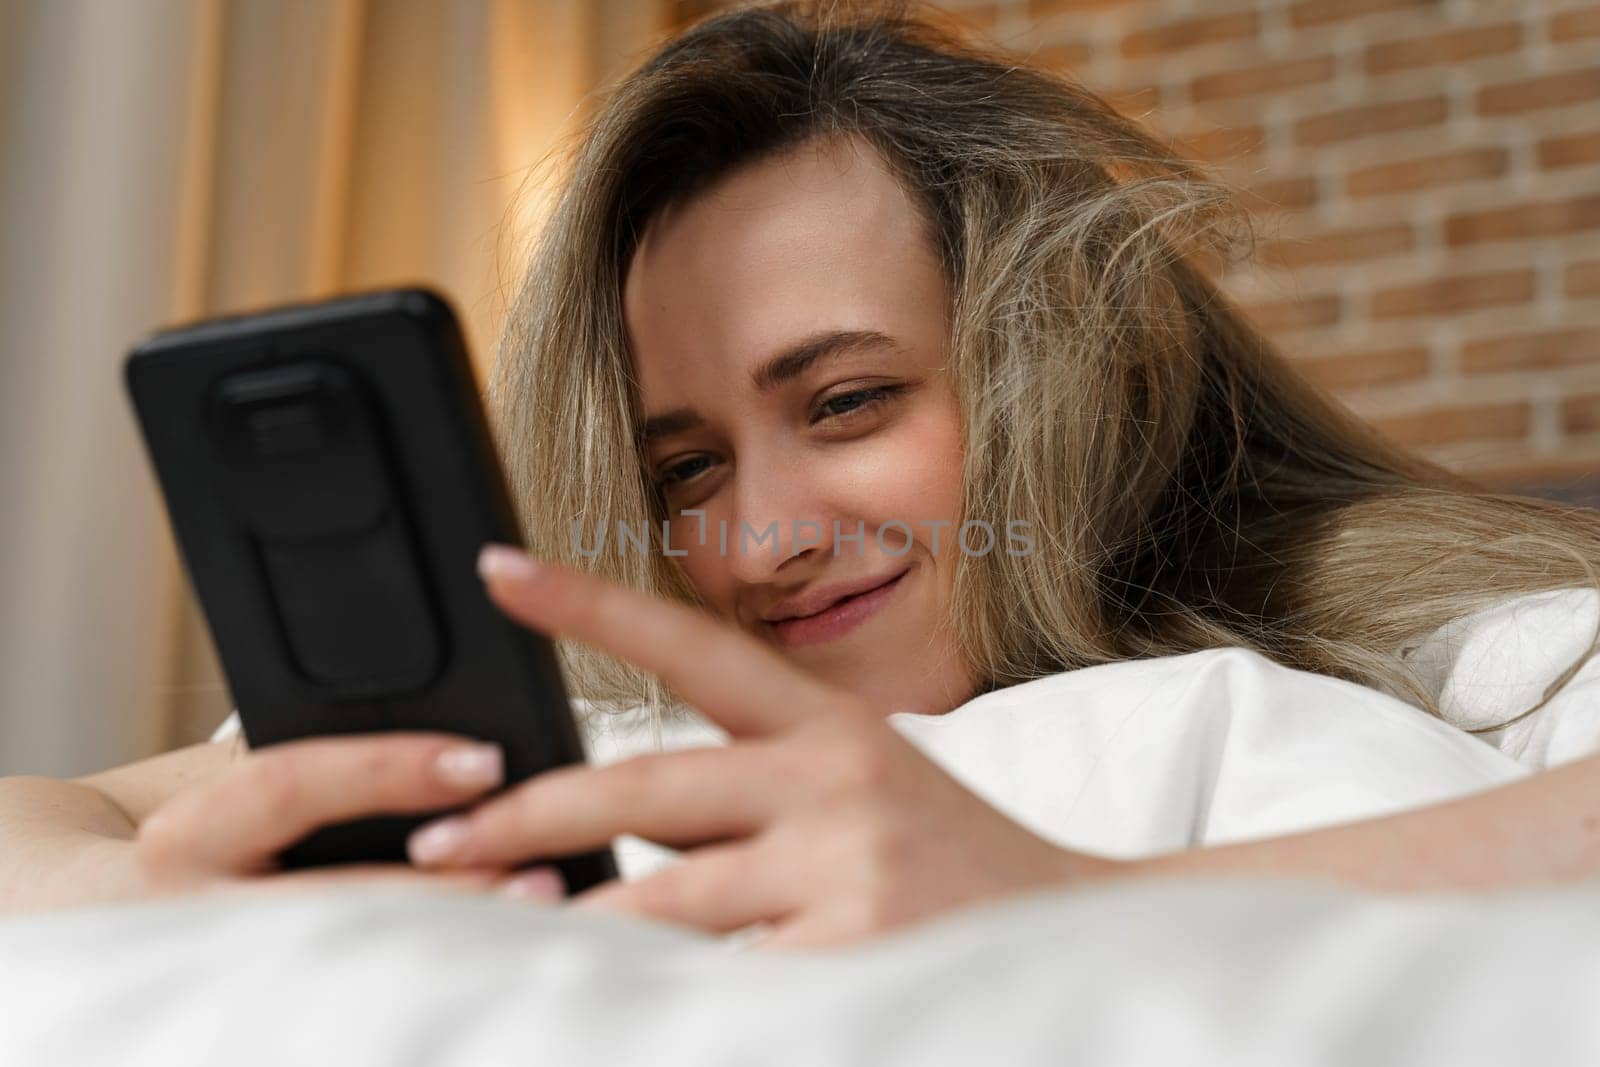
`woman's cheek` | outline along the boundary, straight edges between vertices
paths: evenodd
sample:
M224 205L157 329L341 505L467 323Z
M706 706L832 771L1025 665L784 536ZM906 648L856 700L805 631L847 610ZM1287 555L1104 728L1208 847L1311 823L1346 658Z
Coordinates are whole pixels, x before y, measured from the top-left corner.
M704 545L700 543L701 526L698 517L692 516L671 526L672 549L684 553L675 559L689 582L715 612L727 618L733 618L735 582L726 556L719 548L718 520L708 514L706 518ZM728 552L736 550L735 536L730 528L728 539Z
M961 511L963 466L958 419L954 410L928 409L906 424L904 432L885 438L883 449L862 458L863 467L871 469L864 481L874 488L867 499L873 502L866 513L880 523L892 519L911 524L921 541L927 538L923 522L957 521Z

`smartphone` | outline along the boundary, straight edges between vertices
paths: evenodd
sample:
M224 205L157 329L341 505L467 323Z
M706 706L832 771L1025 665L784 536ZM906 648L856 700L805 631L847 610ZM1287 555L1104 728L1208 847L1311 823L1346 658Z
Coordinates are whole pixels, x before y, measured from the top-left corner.
M157 333L129 353L125 381L186 569L213 638L247 740L253 749L311 736L402 730L444 731L496 742L504 748L507 788L542 771L586 758L553 646L547 638L510 620L490 601L474 567L484 542L523 543L457 320L447 301L424 289L381 291L220 319ZM434 814L379 815L320 828L281 853L285 868L361 862L405 862L405 838ZM617 876L614 856L606 847L588 854L529 861L556 863L574 892Z

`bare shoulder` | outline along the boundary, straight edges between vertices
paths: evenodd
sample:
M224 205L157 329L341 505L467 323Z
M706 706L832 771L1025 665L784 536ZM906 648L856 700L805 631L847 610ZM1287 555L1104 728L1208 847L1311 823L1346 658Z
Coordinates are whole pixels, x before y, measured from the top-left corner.
M124 812L136 825L170 797L185 789L214 779L247 754L248 749L242 738L236 735L224 740L198 743L75 779L78 783L92 787L106 796Z

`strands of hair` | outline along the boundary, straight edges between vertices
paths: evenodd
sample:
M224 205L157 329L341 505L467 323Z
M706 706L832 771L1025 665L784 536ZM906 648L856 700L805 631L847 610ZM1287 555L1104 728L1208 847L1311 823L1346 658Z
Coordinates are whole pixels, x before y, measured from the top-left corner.
M564 187L510 311L489 393L491 413L533 552L692 603L696 595L661 553L574 559L569 526L645 522L658 508L643 476L631 425L637 413L619 294L630 252L651 218L741 166L822 137L857 137L879 151L922 207L950 284L951 349L965 427L964 515L992 523L1026 519L1037 540L1032 554L962 559L949 623L989 689L1096 663L1230 646L1251 648L1281 663L1381 688L1438 712L1399 654L1406 642L1510 594L1600 583L1600 513L1491 492L1392 446L1301 377L1210 280L1207 265L1250 254L1251 234L1236 193L1080 85L978 46L936 15L908 3L788 2L748 5L702 21L672 40L617 86L586 127ZM577 693L599 705L673 706L673 696L635 668L582 648L562 648Z

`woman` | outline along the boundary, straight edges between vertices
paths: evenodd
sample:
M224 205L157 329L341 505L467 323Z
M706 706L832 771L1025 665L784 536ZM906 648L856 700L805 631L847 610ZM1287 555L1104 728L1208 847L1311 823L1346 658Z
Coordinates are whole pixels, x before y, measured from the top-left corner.
M714 18L672 42L623 84L595 120L510 318L490 393L510 477L525 509L532 556L490 548L481 561L493 597L516 619L591 647L566 649L574 689L597 705L692 706L728 731L733 744L551 772L413 837L414 876L485 889L516 863L633 835L690 850L684 863L576 900L718 931L773 922L769 945L823 944L857 938L1004 893L1142 873L1229 871L1324 875L1387 888L1512 884L1600 870L1600 760L1592 757L1463 800L1326 830L1130 862L1059 847L987 805L884 723L896 711L936 716L1017 684L1096 666L1231 647L1438 707L1400 651L1422 635L1518 594L1594 585L1600 527L1593 514L1489 493L1390 447L1303 382L1209 282L1198 264L1225 250L1226 193L1085 90L970 49L910 17L834 4L780 4ZM211 744L68 784L29 780L1 798L34 815L33 869L71 872L12 891L12 899L64 901L165 891L268 874L272 853L319 823L382 810L430 810L497 784L498 753L443 737L403 736L306 741L231 760ZM506 887L559 894L544 868ZM647 529L647 551L621 551L619 537Z

